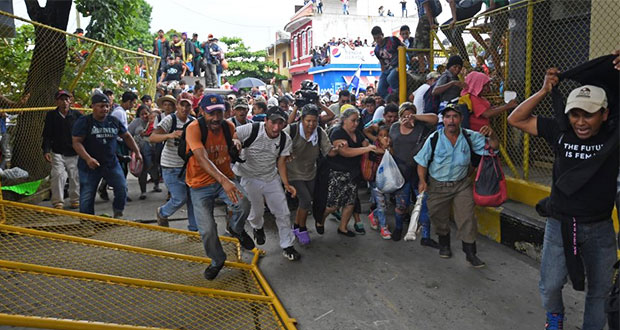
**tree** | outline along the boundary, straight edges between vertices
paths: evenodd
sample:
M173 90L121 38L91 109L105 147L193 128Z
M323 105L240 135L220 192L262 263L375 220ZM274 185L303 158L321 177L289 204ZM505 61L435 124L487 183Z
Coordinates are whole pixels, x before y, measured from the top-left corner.
M24 94L31 94L25 106L48 106L54 103L54 94L58 89L64 71L67 49L65 34L35 25L34 30L34 47L24 87ZM14 144L12 164L28 171L31 179L35 180L45 177L49 172L49 165L43 161L42 153L40 147L40 140L32 137L41 136L45 114L40 112L27 112L20 115L17 119L15 140L21 141ZM47 1L45 7L41 7L37 0L25 0L28 15L32 20L66 31L72 1Z
M152 8L145 0L108 0L104 1L94 0L76 0L76 9L86 17L92 18L86 28L86 37L101 41L121 47L135 50L139 47L148 47L152 41L152 36L149 31L150 27Z
M221 41L228 46L228 50L226 53L226 59L230 67L223 73L232 85L242 78L252 77L267 81L275 77L278 79L286 79L286 77L274 72L277 68L277 64L272 61L266 61L267 53L265 50L257 51L251 51L243 42L241 38L235 37L222 37Z
M7 68L11 68L15 71L13 85L5 84L0 85L0 90L10 89L22 91L30 96L25 107L41 107L54 105L54 93L61 87L68 88L85 59L92 54L84 53L91 45L73 39L68 43L64 33L35 25L33 29L29 27L18 27L17 36L11 43L10 51L15 51L7 58L16 60L8 66L2 66L0 72ZM152 41L149 31L151 7L143 0L76 0L77 8L83 15L92 17L87 29L87 36L113 44L136 48L138 44ZM41 112L28 112L18 115L14 139L12 164L28 171L30 180L41 179L49 174L49 164L43 160L40 141L37 137L41 136L45 113ZM140 80L127 74L122 71L130 60L120 52L100 48L102 53L94 58L80 81L80 92L78 96L83 102L88 99L91 87L98 87L102 81L111 81L118 89L130 86L139 86ZM47 1L43 8L37 0L24 0L30 19L66 32L72 1ZM19 99L19 95L12 94L13 99ZM91 82L82 85L83 80ZM4 63L7 59L3 58L0 63ZM22 75L27 75L24 82ZM17 64L18 59L24 61ZM34 46L31 53L28 51Z

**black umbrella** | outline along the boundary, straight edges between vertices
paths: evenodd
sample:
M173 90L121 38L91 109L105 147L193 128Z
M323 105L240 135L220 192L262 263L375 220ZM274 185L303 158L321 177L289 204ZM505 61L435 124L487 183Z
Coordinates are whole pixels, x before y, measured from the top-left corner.
M234 87L238 89L243 88L249 88L261 86L265 86L266 84L262 81L256 78L244 78L240 80L235 84L234 83Z

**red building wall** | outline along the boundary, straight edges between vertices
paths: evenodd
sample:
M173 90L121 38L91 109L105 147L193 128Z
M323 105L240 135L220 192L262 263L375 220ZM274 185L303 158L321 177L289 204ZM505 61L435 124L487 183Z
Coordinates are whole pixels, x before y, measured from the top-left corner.
M291 45L290 49L291 53L291 60L289 70L292 77L292 90L295 91L299 89L302 81L308 79L313 81L313 76L307 73L311 65L311 49L313 48L312 21L309 22L301 26L291 33Z

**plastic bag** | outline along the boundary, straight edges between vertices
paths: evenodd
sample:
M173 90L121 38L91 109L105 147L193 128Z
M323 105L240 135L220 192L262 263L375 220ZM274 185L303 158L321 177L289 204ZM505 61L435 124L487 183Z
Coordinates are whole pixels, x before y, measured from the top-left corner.
M378 168L376 174L376 182L377 188L383 193L392 193L399 189L404 185L405 181L397 165L389 151L386 151Z
M129 165L129 170L135 177L139 177L143 169L143 162L137 159L136 154L137 153L133 152L131 154L131 159Z
M425 196L425 192L421 192L418 196L413 210L411 214L408 230L404 238L405 241L416 240L417 236L417 232L419 228L418 223L421 212L423 201Z
M506 181L501 167L499 158L489 146L484 147L489 151L489 156L482 156L481 160L479 164L474 184L473 193L474 203L479 206L484 206L497 207L504 203L507 199Z

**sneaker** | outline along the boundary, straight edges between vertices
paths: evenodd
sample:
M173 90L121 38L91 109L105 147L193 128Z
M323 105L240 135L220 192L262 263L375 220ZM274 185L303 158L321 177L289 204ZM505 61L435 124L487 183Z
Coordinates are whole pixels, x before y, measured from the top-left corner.
M228 228L228 230L227 230L231 236L237 238L239 241L242 247L247 250L251 250L255 248L255 246L254 242L248 234L247 234L244 229L240 234L238 234L231 229L233 228Z
M362 223L360 222L354 224L354 228L355 232L356 232L361 235L364 235L366 232Z
M157 224L160 226L165 227L169 227L169 223L167 218L163 217L160 213L161 207L158 207L156 211L157 219Z
M386 225L385 227L381 227L380 234L380 235L382 238L387 240L391 239L391 233Z
M142 192L139 197L140 200L145 200L146 198L147 197L145 192Z
M62 203L58 203L53 206L56 209L64 209L64 204Z
M257 245L261 245L265 244L265 233L263 228L259 228L261 229L253 229L254 237L255 240Z
M377 221L374 217L374 212L371 212L368 216L368 218L370 222L370 226L373 230L377 230L379 226Z
M78 209L80 204L78 203L80 202L71 202L70 207L72 209Z
M558 313L551 313L547 312L546 315L546 320L545 329L548 330L562 330L563 326L564 314Z
M117 219L121 219L123 216L123 212L121 211L114 211L113 216L113 217Z
M219 266L216 266L210 265L205 269L204 274L205 279L210 280L211 280L215 279L224 265L223 264Z
M291 261L295 261L300 259L301 257L301 255L295 250L293 246L291 246L284 249L283 254L284 257Z
M162 189L158 186L160 185L155 185L153 189L154 192L162 192Z

